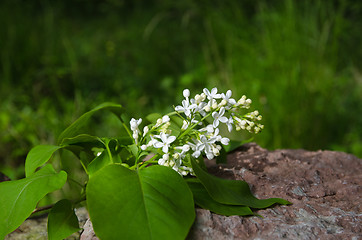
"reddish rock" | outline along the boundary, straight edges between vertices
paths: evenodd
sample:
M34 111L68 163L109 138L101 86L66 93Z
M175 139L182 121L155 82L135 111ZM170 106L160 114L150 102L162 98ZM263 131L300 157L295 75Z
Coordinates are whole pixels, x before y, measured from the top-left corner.
M100 239L96 236L94 231L93 228L92 222L88 219L83 227L83 231L80 237L80 240L98 240Z
M189 235L189 239L335 239L362 239L362 215L361 210L362 184L362 160L352 155L340 152L327 151L283 150L269 151L251 143L244 146L229 155L227 164L217 165L213 162L207 162L209 172L223 178L244 180L248 182L254 194L259 198L280 197L290 201L293 205L275 207L256 211L265 218L253 217L221 216L202 209L197 209L197 217L192 230Z

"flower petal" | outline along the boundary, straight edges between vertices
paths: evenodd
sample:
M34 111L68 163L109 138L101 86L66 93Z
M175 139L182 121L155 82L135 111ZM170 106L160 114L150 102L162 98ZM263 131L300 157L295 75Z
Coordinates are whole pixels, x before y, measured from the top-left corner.
M169 144L176 140L176 137L174 136L170 136L169 138L168 136L167 143L169 143Z

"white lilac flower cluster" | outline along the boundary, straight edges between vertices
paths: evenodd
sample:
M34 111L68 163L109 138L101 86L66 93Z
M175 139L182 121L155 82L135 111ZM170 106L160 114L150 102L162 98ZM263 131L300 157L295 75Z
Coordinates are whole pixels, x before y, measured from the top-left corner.
M181 131L177 136L173 136L170 128L170 117L166 115L157 120L156 124L151 127L145 126L142 134L139 129L142 119L131 119L130 124L135 143L138 144L143 151L149 151L156 150L159 157L158 164L171 167L181 175L192 174L192 169L186 157L191 156L195 158L205 155L208 159L212 159L220 154L221 145L229 145L229 139L219 135L220 131L219 129L220 123L225 124L230 132L235 128L237 131L244 129L253 133L257 133L261 131L264 126L257 122L263 119L257 110L243 115L239 113L241 109L249 109L252 101L244 95L237 101L231 97L233 91L229 90L225 93L218 93L217 88L213 88L210 92L206 87L201 94L196 94L194 98L190 98L190 92L187 88L183 92L184 99L180 105L175 107L175 111L183 120Z

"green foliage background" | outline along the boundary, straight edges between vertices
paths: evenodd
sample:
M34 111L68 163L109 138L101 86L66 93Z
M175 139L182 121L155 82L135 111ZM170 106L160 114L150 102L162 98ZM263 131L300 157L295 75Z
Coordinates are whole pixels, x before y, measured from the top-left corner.
M329 149L346 151L362 157L362 77L361 73L362 39L362 2L348 0L323 1L319 0L282 0L278 1L252 0L175 1L167 0L140 1L104 0L91 1L79 0L52 1L48 0L5 0L0 4L0 170L15 179L24 173L23 165L27 152L35 145L43 143L53 144L62 130L83 113L104 101L110 101L124 105L135 117L142 117L151 112L165 113L181 101L183 88L189 88L193 94L201 92L204 87L218 87L221 92L232 88L234 96L245 94L254 101L253 105L263 115L265 128L254 140L263 147L270 149L281 148ZM118 135L116 121L111 118L95 118L96 125L91 130L101 135Z

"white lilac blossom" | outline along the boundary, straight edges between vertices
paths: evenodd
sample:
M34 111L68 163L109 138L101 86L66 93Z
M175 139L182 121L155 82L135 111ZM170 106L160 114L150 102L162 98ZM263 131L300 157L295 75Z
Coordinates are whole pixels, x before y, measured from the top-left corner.
M225 112L225 108L223 107L221 107L219 112L214 112L213 111L212 116L214 119L213 123L213 127L216 128L218 127L220 121L221 122L226 123L228 120L228 118L224 116L223 116Z
M219 155L223 145L228 145L230 141L227 137L221 135L219 129L220 125L224 124L230 133L233 129L240 130L246 130L253 133L257 133L261 131L264 126L258 123L262 118L258 111L242 113L245 109L249 109L252 101L244 95L237 101L232 97L232 91L229 90L225 93L218 93L217 87L210 90L205 88L202 93L196 94L192 99L190 89L184 89L183 94L184 98L179 106L175 106L175 111L182 120L182 126L179 130L180 132L173 133L174 127L170 128L171 122L170 116L166 115L158 119L154 125L149 127L144 127L142 137L139 144L139 148L143 151L152 152L156 154L157 164L170 167L181 175L194 174L187 157L188 156L198 158L203 155L208 159L212 159ZM136 144L140 133L138 127L142 121L133 119L131 122L131 128Z
M147 126L146 125L143 129L143 137L145 137L145 136L149 131L149 127Z
M190 93L189 89L184 89L183 91L183 95L187 100L190 95Z
M185 120L183 120L183 124L181 128L181 130L186 130L189 126L189 122L188 122Z
M219 130L220 129L216 128L214 133L213 134L212 138L213 137L214 137L216 141L220 142L224 145L228 145L230 140L226 137L221 137L223 136L219 135Z
M154 127L156 128L164 124L169 122L170 120L169 116L167 115L165 115L161 118L157 119L156 123Z
M231 115L225 123L227 125L229 133L230 132L231 132L233 128L234 121L232 117Z
M137 120L133 118L130 121L130 127L133 133L132 136L134 139L136 144L137 144L140 132L139 127L139 126L142 122L142 119L141 118Z
M170 136L167 134L163 132L161 132L160 135L155 135L154 137L158 138L162 141L158 141L154 142L153 146L156 148L162 148L162 150L164 153L168 153L169 148L170 144L176 140L176 137L174 136Z
M175 150L181 150L181 152L176 152L176 156L178 156L175 158L184 158L186 154L190 149L190 146L186 144L182 146L179 146L175 147Z
M217 90L218 92L217 88L213 88L211 91L211 92L206 88L204 88L203 91L209 100L212 101L213 99L217 99L221 98L221 95L219 94L217 94Z
M165 153L167 154L163 154L162 158L159 159L158 162L159 165L163 165L164 166L169 165L169 154Z
M213 151L213 144L215 143L216 139L216 137L213 137L209 138L205 135L201 135L199 140L196 140L194 145L193 143L191 146L195 152L194 152L193 156L197 158L200 156L201 152L203 152L205 153L207 158L210 160L214 158Z
M187 117L190 117L191 116L191 112L195 107L195 105L194 104L190 104L190 102L186 99L182 101L182 106L179 106L181 105L175 107L175 110L179 112L184 112Z
M215 129L214 128L212 124L207 125L206 127L199 129L199 132L205 132L209 133L209 134L214 132Z
M248 109L249 107L250 109L250 103L251 105L252 101L251 99L247 99L247 98L244 94L238 101L236 104L236 106L240 106L240 107Z
M166 123L170 121L170 117L168 115L164 115L162 118L162 123Z
M233 91L229 90L225 93L227 94L222 93L221 96L223 100L222 100L220 104L222 105L220 106L223 106L227 105L226 108L230 108L228 107L235 105L236 103L235 99L231 98L232 92Z

